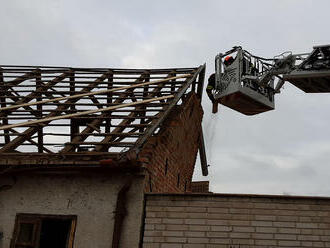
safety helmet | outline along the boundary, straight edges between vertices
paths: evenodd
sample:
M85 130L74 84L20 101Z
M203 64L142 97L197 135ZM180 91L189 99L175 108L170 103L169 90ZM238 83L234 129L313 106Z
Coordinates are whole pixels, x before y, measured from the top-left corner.
M224 60L224 64L227 66L228 66L232 63L234 62L234 58L233 57L229 55L230 56L226 56Z
M226 56L225 59L225 61L228 61L234 57L230 56Z

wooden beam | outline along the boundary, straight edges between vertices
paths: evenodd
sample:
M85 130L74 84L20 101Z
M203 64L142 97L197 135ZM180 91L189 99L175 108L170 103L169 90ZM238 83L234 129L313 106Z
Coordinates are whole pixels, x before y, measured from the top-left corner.
M75 91L75 74L74 70L70 70L69 79L70 83L69 92L70 96L74 95ZM79 132L79 127L76 122L72 119L70 121L70 132L71 142L74 138L76 133ZM75 112L76 110L76 109L75 105L71 105L70 108L71 111ZM62 96L65 97L65 96L66 95Z
M110 141L108 142L114 142L112 141L119 142L124 139L126 135L123 135L119 133L115 133L113 132L109 134L108 135L108 136L112 136ZM127 133L131 135L127 137L139 137L144 134L135 133L139 130L140 127L135 127L132 129ZM101 146L99 146L103 148L99 151L105 151L109 149L109 147L107 143L106 144L105 146L104 144ZM152 121L148 120L145 122L148 123ZM96 148L95 151L97 151ZM123 129L124 130L126 127ZM144 125L146 125L145 123Z
M34 126L29 128L23 132L24 136L20 136L11 141L9 144L7 144L0 149L0 152L8 152L14 150L28 138L32 136L33 134L37 132L38 128ZM69 99L64 103L58 103L57 106L59 106L55 109L58 111L64 111L68 109L70 105L75 103L79 99ZM91 86L95 87L106 78L106 74L103 74L103 75L96 79L94 82L87 86L83 88L80 92L85 92L89 91ZM46 118L57 116L57 113L51 113L46 116Z
M2 94L1 95L0 99L1 103L1 107L6 107L6 98L7 90L5 90L5 86L4 82L3 71L1 67L0 69L0 86L2 91L3 89L4 93ZM5 143L9 143L10 141L9 131L8 130L4 130L4 137ZM8 120L7 118L3 118L2 121L3 125L8 125ZM3 117L7 117L8 116L7 113L4 113Z
M63 119L81 116L101 112L103 112L116 109L121 108L147 103L156 101L160 101L166 99L172 98L175 96L171 95L167 95L169 96L157 97L150 99L131 103L121 104L120 104L116 106L107 107L102 109L98 109L80 112L72 114L63 115L45 118L38 120L29 121L21 123L7 125L5 126L0 126L0 130L3 130L11 128L20 127L28 125L43 123L49 122L55 120Z
M108 76L108 83L107 87L108 89L109 90L113 88L113 82L114 76L112 71L111 71ZM113 92L109 92L107 95L107 106L111 105L113 101L113 97L114 93ZM106 121L105 132L108 133L111 131L111 119L107 119ZM111 114L110 112L109 114Z
M110 136L106 136L102 141L100 145L96 146L95 151L104 151L108 150L110 146L108 143L114 140L114 138ZM158 85L158 87L149 92L147 96L150 97L154 97L159 94L161 89L164 85L166 81L165 81ZM124 127L120 127L116 128L113 132L121 132L125 130L126 129L125 125ZM134 119L128 120L124 120L119 124L123 124L127 125L136 119L132 118ZM132 116L136 118L137 115L134 113L130 113L129 116L130 117ZM143 105L141 105L136 109L143 110ZM145 128L145 126L141 126L140 131L141 133L141 129L143 129L142 133L143 132ZM166 78L170 78L170 74L166 76L168 77ZM140 125L143 125L144 123L140 123ZM145 121L145 124L147 122L149 121Z
M19 71L25 71L29 70L40 69L50 73L60 72L64 70L68 70L73 69L80 72L80 74L107 73L109 70L109 68L98 68L93 67L95 68L74 67L76 68L70 67L65 67L45 66L37 65L33 66L17 65L0 65L0 67L4 67L6 71L10 71L11 70L16 72ZM166 69L147 69L149 70L154 74L167 74L174 69L175 69L181 72L185 72L193 70L197 68L168 68ZM129 74L139 74L143 73L146 69L123 69L113 68L110 70L112 70L118 74L124 75Z
M200 99L202 99L203 91L204 82L205 78L205 71L206 67L205 63L202 67L202 69L199 74L198 80L197 95L198 95Z
M104 90L91 92L73 95L72 96L60 97L41 101L37 101L32 103L21 104L17 105L17 104L3 108L0 108L0 111L19 108L25 106L29 106L47 103L50 102L54 102L64 100L79 98L86 96L102 94L116 91L128 89L137 87L138 86L143 86L152 84L156 84L175 79L173 78L165 78L167 79L158 80L150 82L143 83L127 86L115 88L108 90ZM175 77L176 79L179 78L186 78L191 77L191 74L186 74L179 76Z
M60 75L52 80L48 83L41 87L36 91L32 92L29 94L25 96L20 96L21 100L19 100L15 101L15 105L14 106L22 105L27 102L34 99L38 96L40 90L41 91L45 90L48 88L53 86L67 77L67 73L64 73ZM11 109L15 109L17 107L13 108L11 105L10 108L6 107L1 107L0 110L0 117L4 115L6 115L12 111L7 111ZM5 112L2 112L4 110L8 110ZM29 104L25 105L28 106L29 106ZM10 93L10 91L7 92Z
M108 143L113 141L119 136L114 135L114 133L119 133L124 131L127 127L126 125L127 125L134 121L136 119L124 119L124 120L120 122L120 124L121 126L115 128L110 134L112 134L111 136L107 136L96 146L94 150L99 152L100 151L107 151L111 145ZM138 114L136 113L131 113L127 116L134 117Z
M136 153L138 153L145 142L154 132L167 117L171 111L172 109L183 96L186 91L194 81L202 70L205 69L205 64L204 66L200 66L193 76L189 78L187 78L185 84L181 87L180 91L176 94L174 98L171 102L166 108L164 112L160 117L160 118L156 119L151 127L149 127L144 136L140 137L137 141L135 146L134 147Z
M94 133L88 133L88 135L93 136L99 137L102 136L111 136L111 135L120 137L139 137L144 134L133 132L129 131L125 133L121 132L113 133L98 133L92 132ZM44 133L44 136L64 136L69 137L70 135L71 134L63 133L59 133L51 132L49 133ZM16 131L16 133L11 133L10 136L17 136L22 135ZM136 127L135 128L131 130L134 130L136 131L140 128ZM32 136L31 139L37 138L37 136ZM78 136L84 134L75 134ZM97 131L99 132L100 131L96 129L96 131ZM86 124L89 125L91 124ZM3 136L2 134L1 136Z
M134 146L135 142L109 142L109 144L110 146L119 147ZM68 142L64 144L68 144L73 145L75 146L82 145L99 145L99 142L93 142L86 141L82 142Z
M147 97L148 95L149 86L147 84L145 87L144 85L143 92L143 97ZM146 107L144 104L142 107L141 105L141 110L142 110L144 111L139 114L141 115L145 115L146 113ZM150 74L149 71L146 77L145 82L149 82L150 80ZM142 118L140 121L140 124L144 124L145 122L144 118L143 120ZM140 129L141 134L144 130L144 128L140 128Z
M207 176L208 174L208 167L206 155L205 149L205 145L204 141L203 132L202 126L200 126L199 146L199 152L201 165L202 173L203 176Z
M171 80L171 91L175 91L176 79L172 79L174 80ZM176 77L176 72L174 69L173 73L169 74L172 76L170 77Z
M6 90L10 87L16 86L21 83L28 79L31 79L35 77L35 74L36 70L35 70L28 72L23 75L17 77L16 75L15 78L15 79L11 81L7 81L5 84L5 90ZM6 79L8 77L7 75Z
M27 141L31 143L31 144L37 146L38 148L38 143L32 140L32 138L27 138ZM48 153L54 153L45 147L43 146L42 146L42 150L46 151ZM21 135L20 133L13 129L9 129L12 133L16 134Z
M12 101L17 102L23 99L25 97L23 96L19 95L15 92L16 94L16 95L12 93L15 91L11 91L9 89L6 93L7 97L7 99L11 99ZM24 106L23 108L30 113L35 116L37 116L37 110L32 109L30 106ZM6 111L0 111L0 117L7 116L12 115L10 114L14 111L8 110Z
M82 135L75 137L73 141L72 139L72 142L78 142L84 140L89 136L84 134L89 133L93 131L94 130L90 127L88 126L80 133L84 135ZM66 145L60 152L60 153L73 151L75 148L74 146L70 145ZM89 124L92 124L94 126L100 126L103 121L103 119L96 119ZM140 82L144 79L145 75L146 74L142 73L139 78L135 80L135 83L139 83ZM128 88L130 89L127 89L123 92L120 93L123 95L118 95L120 96L118 97L128 95L126 94L134 89L132 88ZM115 104L119 104L123 102L125 100L123 99L117 99L112 103ZM107 113L103 113L100 117L107 117L107 116L112 113L105 112ZM106 123L106 126L110 124L108 123ZM110 71L110 76L112 72L113 71Z
M39 69L36 73L36 88L37 96L36 100L39 101L41 101L42 94L39 92L38 91L40 87L42 87L40 80L41 80L41 72ZM43 130L42 126L39 126L38 135L38 139L37 137L38 143L37 141L38 152L41 153L43 152ZM42 105L37 105L37 111L38 109L37 115L41 120L42 116Z

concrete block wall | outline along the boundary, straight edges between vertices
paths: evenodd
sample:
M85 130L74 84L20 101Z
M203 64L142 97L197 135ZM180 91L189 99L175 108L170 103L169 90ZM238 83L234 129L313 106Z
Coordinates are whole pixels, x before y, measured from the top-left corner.
M143 248L213 248L276 247L330 247L330 198L313 198L303 197L269 196L237 195L213 194L161 195L147 194L146 199L146 212Z
M145 188L145 192L156 192L160 193L167 192L180 192L191 191L191 184L198 148L200 131L203 112L199 99L195 93L189 95L182 105L177 107L170 115L164 123L158 134L152 137L147 141L139 155L139 159L147 169L147 175Z

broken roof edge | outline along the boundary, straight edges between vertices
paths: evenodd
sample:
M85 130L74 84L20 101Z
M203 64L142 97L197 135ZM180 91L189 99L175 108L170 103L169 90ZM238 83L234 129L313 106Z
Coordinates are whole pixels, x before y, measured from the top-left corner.
M63 160L64 155L61 160L59 159L49 160L49 158L41 157L40 155L34 154L37 156L31 156L30 159L26 159L22 160L16 159L16 163L12 165L9 164L11 160L7 160L7 165L2 165L0 168L0 176L4 175L40 172L45 172L49 171L50 173L57 172L66 171L64 172L73 171L95 171L128 172L140 172L144 170L139 161L133 160L129 160L125 155L120 158L118 156L114 157L105 156L97 157L97 156L92 160L84 160L84 156L81 154L75 154L83 157L79 160ZM85 158L88 158L88 155L85 155ZM60 155L56 157L62 157ZM3 157L0 161L4 159Z

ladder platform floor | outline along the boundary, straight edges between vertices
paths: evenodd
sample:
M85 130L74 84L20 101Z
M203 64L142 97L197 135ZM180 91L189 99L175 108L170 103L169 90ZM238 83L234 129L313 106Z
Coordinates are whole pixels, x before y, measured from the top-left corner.
M240 91L238 91L231 94L221 97L218 99L218 103L219 103L239 112L246 115L253 115L261 113L272 110L275 108L270 106L269 106L247 95Z

